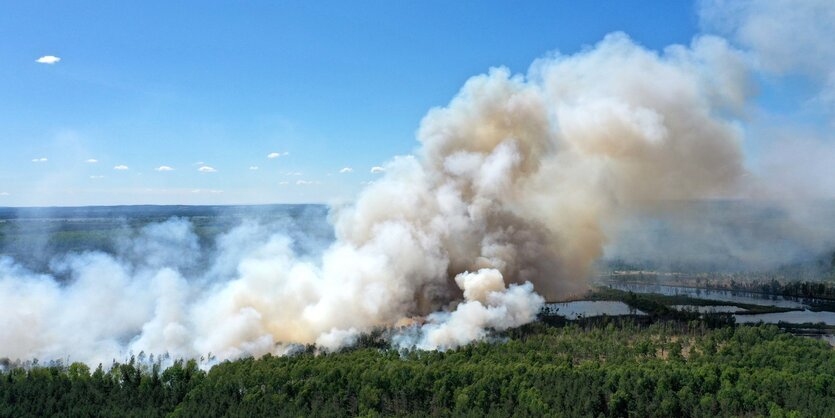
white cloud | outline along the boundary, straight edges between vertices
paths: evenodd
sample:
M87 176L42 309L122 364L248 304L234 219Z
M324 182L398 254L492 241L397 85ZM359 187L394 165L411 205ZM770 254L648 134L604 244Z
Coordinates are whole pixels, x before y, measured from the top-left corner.
M114 170L118 170L122 171L130 169L129 168L129 167L125 165L117 165L113 167Z
M259 167L257 166L250 166L249 169L250 170L254 171L259 170Z
M370 172L373 174L381 173L385 171L386 170L382 167L378 166L375 166L371 168Z
M60 57L50 55L46 55L39 58L35 61L38 63L46 64L51 65L61 61Z
M91 179L101 179L106 177L102 175L101 175L92 175L88 177Z
M283 156L289 155L289 152L273 152L269 154L268 153L267 158L272 159L274 159Z
M10 196L10 193L6 192L0 192L0 196Z
M154 170L162 172L165 171L172 171L175 169L169 166L163 165L159 167Z
M37 163L47 162L48 161L47 158L43 157L39 157L41 158L35 158L31 160L32 162Z
M192 192L190 193L198 194L202 194L206 193L213 194L218 194L223 193L223 190L213 189L194 189L190 191Z
M199 171L203 173L214 173L218 171L214 168L210 166L202 166L198 168L198 172Z
M278 184L281 185L287 185L290 183L287 181L282 181Z
M296 180L296 185L317 185L322 183L318 181L310 181L302 180L298 180L297 182Z
M97 163L98 163L98 160L96 159L90 158L92 159L88 159L84 162L88 163L92 163L90 164Z
M339 169L339 173L350 173L354 170L350 167L345 167L340 170Z

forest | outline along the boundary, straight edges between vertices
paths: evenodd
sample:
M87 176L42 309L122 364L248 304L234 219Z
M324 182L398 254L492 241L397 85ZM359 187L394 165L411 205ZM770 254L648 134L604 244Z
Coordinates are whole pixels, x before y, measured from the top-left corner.
M613 417L722 416L818 417L835 415L835 352L826 342L786 334L773 325L745 326L711 325L703 321L661 321L647 325L628 318L600 318L556 325L541 321L496 335L490 340L447 351L394 350L380 332L365 336L355 347L334 353L320 353L313 347L300 347L296 355L241 359L219 363L205 373L195 361L179 361L162 370L160 362L134 358L123 364L115 363L92 370L79 363L18 367L6 362L0 377L0 417L69 416L497 416L609 416Z

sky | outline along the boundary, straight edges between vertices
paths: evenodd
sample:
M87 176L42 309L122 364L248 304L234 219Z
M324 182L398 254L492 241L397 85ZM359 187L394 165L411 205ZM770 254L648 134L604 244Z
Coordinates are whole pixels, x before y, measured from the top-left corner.
M313 203L350 201L364 185L381 175L379 167L394 156L414 152L419 122L429 109L447 104L468 78L500 65L523 75L535 59L554 53L569 54L589 48L611 32L621 31L646 48L661 50L671 44L689 44L699 33L718 32L743 48L759 51L764 49L743 23L707 16L705 3L666 1L541 1L519 2L477 1L375 1L129 2L45 1L5 2L0 19L0 206L75 206L80 205ZM831 130L829 114L810 109L826 80L815 75L831 70L803 62L788 70L761 59L762 73L757 75L757 105L748 119L789 120L817 138ZM745 139L746 154L755 160L765 153L762 142ZM753 137L768 124L759 123L746 134Z

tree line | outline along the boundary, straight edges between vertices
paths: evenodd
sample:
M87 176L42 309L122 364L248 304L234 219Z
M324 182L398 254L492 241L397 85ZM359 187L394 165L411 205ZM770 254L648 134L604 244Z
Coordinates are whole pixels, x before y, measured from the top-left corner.
M293 356L250 358L224 362L204 373L195 361L178 362L166 369L133 360L91 370L82 364L10 369L0 373L0 416L301 416L630 416L653 417L682 416L759 416L818 417L835 415L835 352L825 342L788 335L772 325L711 327L700 321L666 321L647 325L625 318L551 326L540 321L496 336L494 341L481 342L445 352L390 349L378 336L368 335L358 346L335 353L318 353L312 346Z

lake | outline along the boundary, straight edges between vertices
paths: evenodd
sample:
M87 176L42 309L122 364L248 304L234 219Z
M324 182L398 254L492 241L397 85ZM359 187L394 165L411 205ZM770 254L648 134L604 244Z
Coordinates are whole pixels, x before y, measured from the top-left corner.
M545 309L548 313L562 316L570 320L575 320L582 317L590 317L606 315L611 316L636 315L647 315L643 312L633 308L623 302L613 301L571 301L573 302L553 303L549 303L545 305Z
M815 299L803 299L746 292L740 292L724 290L717 290L655 284L619 283L605 283L608 287L619 290L648 294L660 294L670 296L679 295L717 301L795 309L795 311L761 314L734 314L737 323L777 323L782 322L795 324L810 323L822 323L835 326L835 312L809 310L810 304L816 302L827 302ZM745 309L727 305L713 306L673 305L673 308L683 310L691 310L703 313L735 313L744 312Z
M792 311L788 312L746 315L735 315L736 323L756 323L760 322L769 323L774 323L783 322L796 324L809 323L824 323L827 325L835 325L835 313L831 312L817 312L806 310L801 311Z
M724 290L718 290L654 284L620 283L608 282L604 285L617 290L648 294L658 294L672 296L678 295L718 301L796 309L810 308L810 304L818 301L806 299L800 300L796 298L755 293Z

